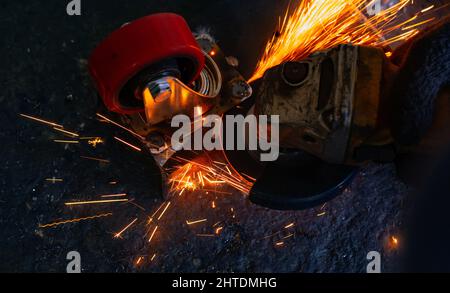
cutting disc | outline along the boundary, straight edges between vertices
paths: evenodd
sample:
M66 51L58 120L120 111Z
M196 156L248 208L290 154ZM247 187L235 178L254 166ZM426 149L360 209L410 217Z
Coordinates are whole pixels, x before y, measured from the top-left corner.
M230 165L238 172L257 179L249 195L249 200L256 204L273 209L286 210L297 210L310 208L322 204L340 194L344 188L348 186L357 172L357 168L343 165L329 164L301 150L280 150L280 156L275 162L263 163L258 160L258 156L253 155L248 151L233 151L223 150ZM244 101L241 105L230 110L226 115L247 115L254 103L254 96ZM224 122L222 139L223 145L226 145L226 127Z

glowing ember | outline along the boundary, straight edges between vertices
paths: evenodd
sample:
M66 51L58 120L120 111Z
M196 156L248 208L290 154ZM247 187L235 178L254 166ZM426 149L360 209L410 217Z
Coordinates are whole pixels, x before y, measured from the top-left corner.
M166 203L164 201L159 207L153 214L150 218L149 216L148 224L147 222L148 225L152 223L154 219L154 218L159 211Z
M88 140L88 144L95 148L98 144L103 144L104 142L101 138L98 137Z
M392 236L391 239L394 244L398 244L398 239L396 237Z
M428 7L405 21L400 20L400 13L406 7L414 2L410 0L400 0L394 5L370 16L365 16L377 0L368 1L364 0L303 0L291 12L288 8L278 31L267 44L262 57L258 63L255 71L249 82L253 81L263 76L265 71L284 62L302 59L317 51L328 49L340 44L366 45L386 48L396 42L404 41L414 36L419 32L418 27L434 20L434 18L421 19L425 14L433 10L434 6Z
M399 243L399 241L397 237L395 236L391 236L389 240L390 240L390 247L394 249L398 247Z

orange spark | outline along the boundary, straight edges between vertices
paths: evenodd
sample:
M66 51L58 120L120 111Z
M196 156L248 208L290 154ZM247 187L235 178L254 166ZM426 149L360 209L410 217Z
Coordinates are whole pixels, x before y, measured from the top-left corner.
M96 113L97 116L101 118L107 122L108 122L124 130L143 140L146 138L142 136L128 128L127 128L120 124L98 113Z
M80 141L68 140L54 140L54 142L58 143L73 144L78 144L79 142Z
M232 176L231 170L227 167L229 166L225 166L226 169L230 176L231 174Z
M252 186L254 180L246 180L241 174L233 173L229 167L224 163L213 161L213 164L204 164L179 158L180 162L185 160L186 164L180 167L170 175L169 182L171 185L170 192L178 192L179 195L186 191L193 191L199 189L206 191L210 191L215 193L230 194L230 193L223 192L212 189L204 188L209 186L214 187L220 185L228 185L246 194L248 194ZM216 165L222 165L220 167Z
M392 236L391 238L394 244L398 244L398 239L396 237Z
M39 225L39 228L46 228L53 227L70 223L75 223L88 220L96 219L98 218L111 216L114 214L110 213L103 213L105 214L101 214L87 217L71 219L69 220L60 221L47 224Z
M105 159L97 158L93 157L81 156L80 157L84 159L92 160L105 163L110 163L110 161Z
M208 183L213 184L223 184L227 182L223 180L217 180L211 179L205 175L205 176L202 177L207 180Z
M398 238L394 236L391 236L390 239L391 245L394 249L395 248L398 246L399 242Z
M88 140L88 144L92 146L94 149L97 145L98 144L103 144L104 142L101 138L98 137Z
M154 236L158 228L158 226L156 226L151 234L151 236L149 238L148 243L150 243Z
M114 194L102 195L99 197L105 198L116 197L120 197L127 196L127 194L125 193L117 193L119 194Z
M423 13L427 12L428 11L429 11L434 8L434 5L432 5L420 11Z
M45 124L55 127L60 128L65 128L62 125L49 121L39 118L23 114L18 114L21 116L28 119L39 122Z
M215 230L215 234L219 235L220 233L223 229L223 227L217 227Z
M149 220L147 224L149 225L150 224L153 222L153 219L162 207L164 206L165 202L163 202L159 207L152 215L153 216L149 217Z
M286 229L287 229L292 227L296 224L293 222L289 224L284 227Z
M200 223L205 222L208 220L206 219L202 219L200 220L190 221L186 220L186 224L188 225L192 225Z
M408 30L415 27L423 25L429 22L431 22L435 20L435 17L432 17L432 18L425 20L421 22L416 23L402 28L402 30Z
M215 235L213 234L198 234L195 236L202 237L215 237Z
M164 209L158 218L157 217L158 221L159 221L163 216L167 210L171 203L170 201L169 201Z
M120 142L124 144L137 151L142 151L139 147L135 146L130 143L123 140L115 136L114 135L114 139L115 139Z
M145 208L140 205L135 203L135 201L134 203L135 199L131 199L133 200L128 201L128 203L133 205L142 210L145 211Z
M121 235L133 225L138 219L139 218L136 218L126 226L120 231L114 235L114 238L121 238Z
M388 8L370 16L364 14L369 10L374 1L360 0L302 0L291 12L289 8L282 21L279 30L266 45L264 52L256 67L254 75L249 79L249 83L263 76L267 70L284 62L298 60L306 57L317 51L326 50L341 44L366 45L366 46L387 47L398 41L404 41L414 36L420 31L416 27L410 27L405 33L401 33L403 26L421 17L423 13L432 10L434 6L429 7L421 11L406 21L401 22L399 16L405 7L411 4L411 0L402 0Z
M63 182L63 179L59 179L54 177L52 178L46 178L45 180L53 183L53 184L57 182Z
M127 199L115 199L111 200L106 200L88 201L72 202L68 202L64 204L67 206L79 205L94 204L110 203L121 202L125 202L129 200Z
M135 263L136 266L139 266L140 262L141 263L143 259L143 257L138 257L138 258Z

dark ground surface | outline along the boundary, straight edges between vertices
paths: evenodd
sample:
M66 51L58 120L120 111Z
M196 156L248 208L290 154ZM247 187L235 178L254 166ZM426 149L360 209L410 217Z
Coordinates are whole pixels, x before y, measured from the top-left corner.
M208 195L188 195L175 201L161 223L161 228L150 246L142 239L143 227L137 225L120 239L113 239L112 235L136 217L148 215L163 202L158 196L159 180L148 156L131 151L110 139L116 134L131 140L126 134L96 120L95 113L101 106L91 85L86 70L86 60L94 46L107 34L126 22L154 12L169 11L183 14L194 30L202 26L210 28L223 50L241 60L240 71L248 77L260 52L288 1L142 1L83 1L83 16L70 18L65 12L66 1L17 1L1 1L0 32L2 36L0 77L1 129L0 223L0 271L19 272L65 272L67 251L75 250L81 252L83 272L126 272L133 271L168 272L364 272L367 264L366 254L373 249L382 253L382 271L396 271L403 230L404 206L408 198L408 189L396 177L393 165L371 165L364 168L345 192L322 208L296 212L272 211L253 205L240 195L221 196L216 199L217 209L209 208L212 198ZM62 137L50 128L20 119L19 112L47 118L86 136L99 135L105 138L106 144L94 149L87 145L66 146L51 141ZM75 198L88 198L93 195L126 192L146 211L130 204L97 207L67 208L62 203ZM113 217L43 229L38 224L113 211ZM291 230L295 235L287 239L282 247L274 246L286 233L264 238L281 230L290 222L297 223ZM197 233L212 233L211 225L222 220L223 232L219 237L197 237ZM133 262L138 255L148 256L155 254L155 259L135 269ZM80 154L111 159L110 165L80 159ZM185 220L208 218L207 224L187 227ZM396 235L401 241L398 249L390 249L388 243L391 235ZM53 176L65 181L53 184L44 180ZM113 180L119 181L117 185L107 184Z

